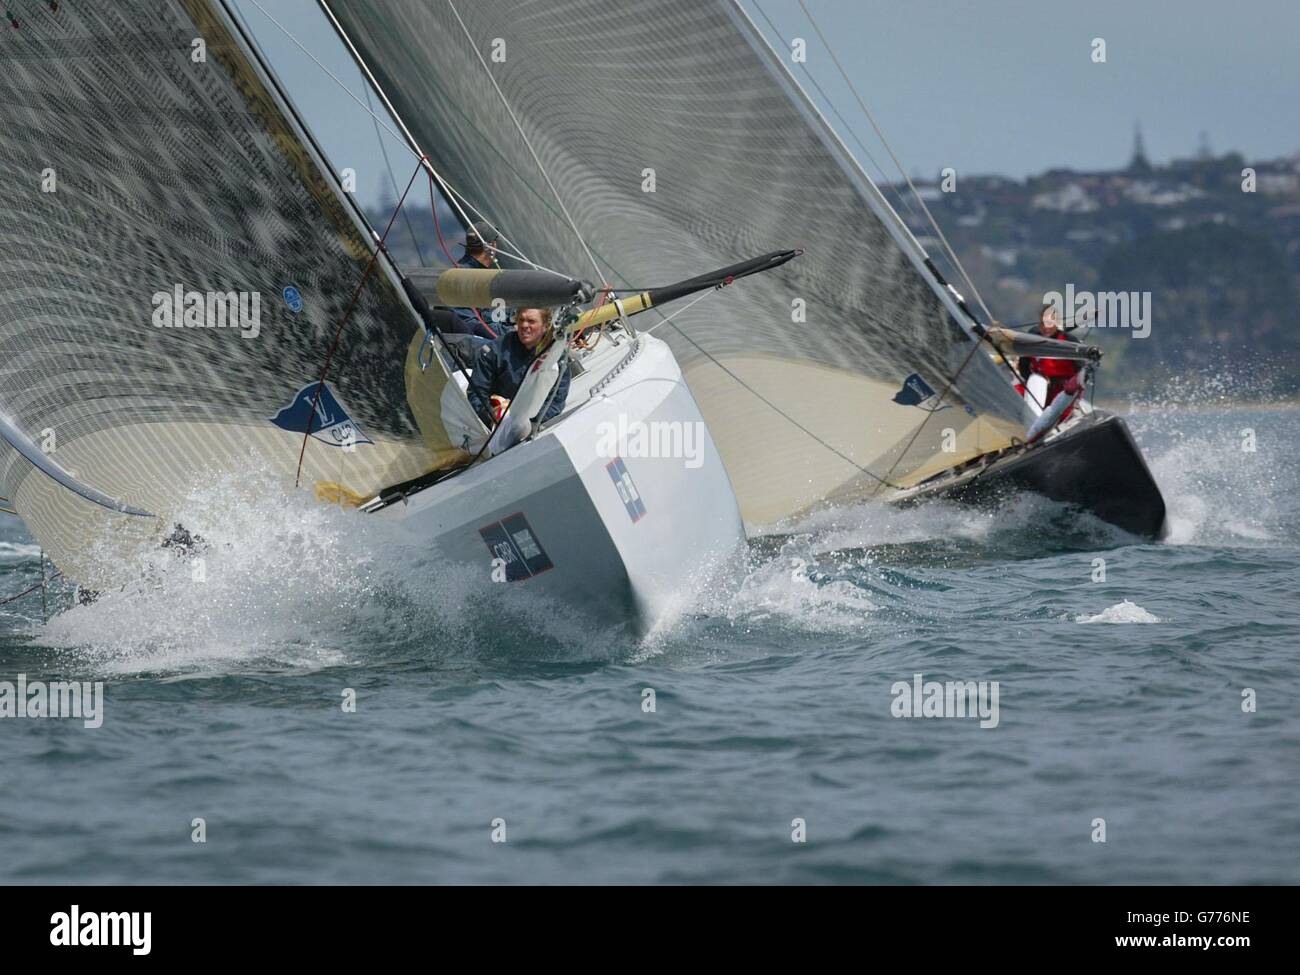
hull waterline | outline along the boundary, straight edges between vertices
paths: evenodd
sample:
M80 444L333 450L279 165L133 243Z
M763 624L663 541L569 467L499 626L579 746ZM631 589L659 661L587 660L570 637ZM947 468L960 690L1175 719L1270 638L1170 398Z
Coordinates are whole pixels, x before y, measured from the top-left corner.
M1002 504L1012 495L1027 490L1059 502L1076 506L1134 535L1154 539L1162 538L1165 528L1166 505L1159 488L1125 421L1120 417L1097 412L1043 443L1007 451L986 464L929 479L896 501L906 505L936 497L990 508Z
M533 595L539 608L553 606L580 613L590 624L641 638L666 622L733 562L746 545L742 519L721 459L667 345L643 335L636 355L600 390L535 439L516 446L492 460L378 510L373 517L399 522L407 535L428 541L440 558L460 566L485 587L508 585ZM665 442L689 445L689 456L645 456L645 446L661 433ZM649 430L650 441L611 443L611 430Z

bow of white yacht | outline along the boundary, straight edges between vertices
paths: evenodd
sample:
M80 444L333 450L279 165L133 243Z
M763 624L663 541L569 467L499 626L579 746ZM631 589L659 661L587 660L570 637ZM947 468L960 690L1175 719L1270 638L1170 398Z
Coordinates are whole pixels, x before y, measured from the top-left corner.
M462 566L488 586L515 586L590 616L594 625L643 636L674 615L684 603L743 554L745 535L739 508L717 449L668 346L653 336L611 329L593 350L572 352L573 378L564 412L528 439L487 460L427 487L365 506L379 518L400 522L411 538L427 539L442 559Z

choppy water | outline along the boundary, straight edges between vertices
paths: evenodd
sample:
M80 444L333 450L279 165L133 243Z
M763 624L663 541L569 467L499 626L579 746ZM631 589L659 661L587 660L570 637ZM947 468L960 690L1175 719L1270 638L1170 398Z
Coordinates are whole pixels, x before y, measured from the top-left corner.
M1288 411L1175 411L1132 418L1171 506L1171 539L1149 545L1030 497L996 516L954 507L842 509L753 542L738 595L701 595L683 617L648 645L601 645L565 618L539 626L537 607L482 606L467 581L442 576L410 549L389 564L370 559L369 523L305 504L248 512L209 498L193 515L214 545L206 584L164 571L154 589L74 609L41 626L39 596L0 608L0 679L104 679L106 721L94 731L72 721L1 719L0 880L12 882L1200 882L1300 882L1300 720L1297 716L1300 556L1300 414ZM999 722L893 718L891 687L918 672L927 680L999 681ZM12 517L0 523L0 593L15 592L38 577L38 552ZM206 820L207 843L190 842L194 818ZM1241 451L1241 430L1256 430L1257 451ZM1258 711L1242 712L1243 688L1256 691ZM342 712L344 688L356 690L357 713ZM792 820L805 820L807 842L792 843ZM655 689L656 712L642 712L643 688ZM505 820L506 843L491 842L495 818ZM1105 819L1106 843L1092 842L1095 819ZM1097 557L1106 559L1106 581L1092 581Z

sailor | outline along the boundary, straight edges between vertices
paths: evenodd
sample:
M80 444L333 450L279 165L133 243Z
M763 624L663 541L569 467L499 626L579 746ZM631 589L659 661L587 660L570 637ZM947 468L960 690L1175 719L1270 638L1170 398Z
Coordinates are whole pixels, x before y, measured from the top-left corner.
M467 389L468 401L489 428L499 421L508 403L516 394L536 358L546 351L553 339L550 330L552 315L551 309L523 308L515 312L515 327L481 348L475 358L475 364ZM552 419L563 410L570 383L568 367L564 364L551 401L542 420Z
M481 268L494 269L498 267L496 255L499 234L488 221L483 220L473 223L467 232L463 253L455 265L460 268L477 269ZM490 310L466 307L451 309L456 318L458 327L454 327L454 333L469 334L486 341L495 340L502 328L492 323Z
M1082 367L1081 363L1070 360L1026 356L1019 359L1018 370L1022 378L1028 379L1030 373L1037 373L1048 380L1047 400L1041 405L1046 408L1056 396L1060 394L1070 380L1078 374ZM1038 331L1042 336L1068 341L1068 336L1060 327L1056 305L1049 303L1043 305L1039 316Z

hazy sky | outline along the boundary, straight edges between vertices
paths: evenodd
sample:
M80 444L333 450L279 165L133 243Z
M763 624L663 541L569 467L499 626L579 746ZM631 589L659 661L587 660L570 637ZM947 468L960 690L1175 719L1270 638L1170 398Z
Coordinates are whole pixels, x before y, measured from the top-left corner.
M1300 152L1300 0L928 0L805 0L910 174L930 175L949 165L966 174L998 173L1018 177L1059 166L1096 170L1120 166L1130 159L1135 122L1141 121L1149 156L1156 162L1194 154L1203 131L1216 153L1235 148L1253 160ZM235 0L336 164L372 172L377 143L371 118L261 14L259 3L358 95L362 89L359 75L312 0ZM796 35L808 41L808 66L852 126L866 140L870 129L795 0L756 0L779 30L773 35L751 0L741 2L782 52ZM394 169L404 178L411 168L398 145L390 143ZM368 204L378 195L378 181L362 177L358 195ZM1091 61L1093 38L1106 40L1106 63Z
M1300 146L1300 0L971 0L805 0L907 168L930 174L949 164L960 171L1021 176L1053 167L1106 168L1128 162L1135 121L1141 121L1149 156L1156 162L1194 154L1203 130L1217 153L1235 148L1252 158L1290 155ZM757 0L787 36L815 37L795 0ZM809 64L850 121L851 94L826 84L838 77L833 64L810 45ZM1091 61L1093 38L1105 39L1107 62Z

